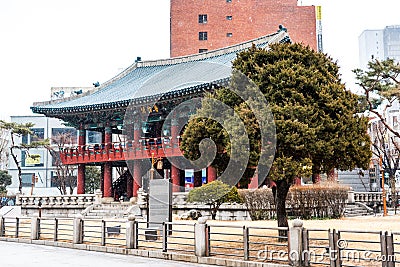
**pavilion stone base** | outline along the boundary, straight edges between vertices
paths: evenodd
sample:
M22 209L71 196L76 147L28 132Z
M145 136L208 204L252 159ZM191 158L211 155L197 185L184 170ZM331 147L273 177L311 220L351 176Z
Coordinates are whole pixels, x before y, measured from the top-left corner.
M102 198L101 199L101 203L105 204L109 204L110 203L115 202L114 198L110 197L104 197Z
M77 214L81 214L85 209L86 208L85 206L63 207L55 207L57 206L41 208L40 209L36 206L28 207L26 206L21 208L21 215L24 216L29 217L38 216L39 214L43 217L56 218L74 218Z

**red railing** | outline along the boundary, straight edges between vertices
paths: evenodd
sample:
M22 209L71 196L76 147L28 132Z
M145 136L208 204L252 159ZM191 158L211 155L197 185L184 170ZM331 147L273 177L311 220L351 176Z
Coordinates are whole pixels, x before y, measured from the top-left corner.
M160 138L156 138L140 139L139 142L132 141L95 144L89 144L80 146L68 147L64 147L60 152L62 162L67 165L83 163L119 161L152 158L160 158L178 156L182 156L179 146L179 139L177 143L172 143L170 137L164 137Z

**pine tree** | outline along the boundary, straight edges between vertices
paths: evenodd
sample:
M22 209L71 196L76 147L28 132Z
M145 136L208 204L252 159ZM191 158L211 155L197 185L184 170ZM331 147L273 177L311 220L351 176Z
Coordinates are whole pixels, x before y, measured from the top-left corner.
M285 204L287 193L295 178L304 175L317 175L335 168L345 170L360 167L367 168L371 156L369 136L367 134L367 119L356 116L357 96L346 90L345 86L340 79L338 66L328 57L300 44L274 44L267 50L253 47L239 54L232 66L253 81L267 101L272 112L276 131L276 149L274 154L268 154L266 159L260 159L261 140L260 127L254 117L258 111L252 108L235 94L232 89L218 89L211 97L223 102L234 109L244 123L250 140L250 158L246 169L252 170L257 164L262 166L268 163L272 163L268 178L276 182L276 203L278 227L288 226ZM220 173L229 160L230 143L225 130L216 122L208 117L207 105L197 111L197 118L190 121L183 135L182 146L186 156L192 159L198 158L198 145L202 138L207 137L217 142L219 152L212 164ZM233 74L230 87L240 86ZM253 173L247 170L241 180L247 180Z

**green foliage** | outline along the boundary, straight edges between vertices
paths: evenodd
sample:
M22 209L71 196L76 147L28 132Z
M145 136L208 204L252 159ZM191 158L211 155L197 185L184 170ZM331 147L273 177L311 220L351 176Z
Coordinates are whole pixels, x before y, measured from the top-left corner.
M355 74L359 84L364 90L366 94L373 93L384 99L390 100L394 97L400 97L400 83L399 79L400 71L400 65L393 59L389 58L383 61L375 60L371 60L368 64L368 69L364 71L365 70L358 69L352 70ZM369 98L368 94L366 98Z
M86 166L85 171L85 193L89 194L93 194L94 193L96 189L100 189L101 174L99 168L95 166Z
M239 195L237 188L228 185L218 180L212 182L191 190L188 195L187 202L196 202L205 204L210 206L212 217L215 220L216 213L221 204L226 203L241 203L242 201Z
M347 90L341 81L337 64L324 54L318 53L311 49L300 44L272 44L268 50L253 47L239 54L233 65L234 69L240 71L256 84L267 101L273 114L276 131L276 149L274 155L270 155L274 160L268 177L276 182L277 186L276 194L278 226L287 226L287 220L284 203L289 189L295 177L303 175L316 174L329 171L334 168L342 170L354 169L356 167L367 168L371 157L370 144L370 139L367 133L368 119L356 116L358 99L356 95ZM248 107L231 89L219 89L211 97L223 102L237 112L248 130L247 134L250 140L250 158L248 168L254 167L259 160L260 150L260 128L251 114L257 111ZM230 142L223 133L216 137L216 124L211 132L207 131L211 119L202 119L202 125L194 121L189 123L187 129L183 135L183 144L182 148L186 154L192 153L194 147L199 144L200 137L192 138L189 144L184 142L190 132L209 137L216 141L219 150L224 153L225 161L214 160L213 165L220 171L229 159ZM198 115L220 112L217 110L209 110L208 106L204 106L198 111ZM231 88L241 88L234 76L231 80ZM247 86L240 90L248 90ZM262 160L261 165L266 164Z
M388 170L389 174L389 182L391 190L391 194L395 196L392 204L396 209L397 197L396 191L395 172L399 168L400 162L399 157L393 155L392 150L387 149L388 146L397 151L393 154L397 155L400 151L396 138L400 138L400 133L388 119L385 113L387 109L394 104L394 102L399 100L400 94L400 63L395 63L395 59L387 59L383 61L372 60L368 63L368 67L366 71L360 69L352 70L355 74L359 84L364 91L364 97L366 104L366 108L380 121L372 123L371 131L373 138L372 143L374 156L377 158L382 158L382 165L384 169ZM376 103L380 104L380 110L376 109Z
M22 170L20 165L20 161L14 150L22 150L29 151L29 149L47 146L50 143L48 139L37 141L32 142L29 144L17 144L15 141L15 137L18 137L29 134L32 135L33 133L31 129L34 125L32 122L24 123L6 122L0 119L0 129L6 130L10 135L10 139L11 143L10 148L10 153L13 160L16 165L18 170L19 192L22 193Z
M8 174L8 172L4 170L0 170L0 195L3 195L7 193L6 187L12 183L12 176Z

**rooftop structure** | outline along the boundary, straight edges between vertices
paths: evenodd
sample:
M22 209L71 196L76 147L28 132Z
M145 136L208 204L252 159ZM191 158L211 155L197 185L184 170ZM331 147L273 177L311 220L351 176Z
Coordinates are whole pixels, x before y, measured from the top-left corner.
M275 31L277 25L282 24L286 26L290 31L290 35L293 42L303 43L317 50L317 35L321 33L317 31L317 14L316 9L321 7L309 6L299 6L297 0L207 0L198 1L177 0L171 0L171 6L170 10L171 18L171 35L170 55L173 57L198 53L225 47L253 39Z
M359 37L359 50L360 68L365 69L368 63L372 59L386 60L388 58L394 59L398 62L400 62L400 25L396 25L392 26L388 26L383 29L373 30L367 30L363 31Z

